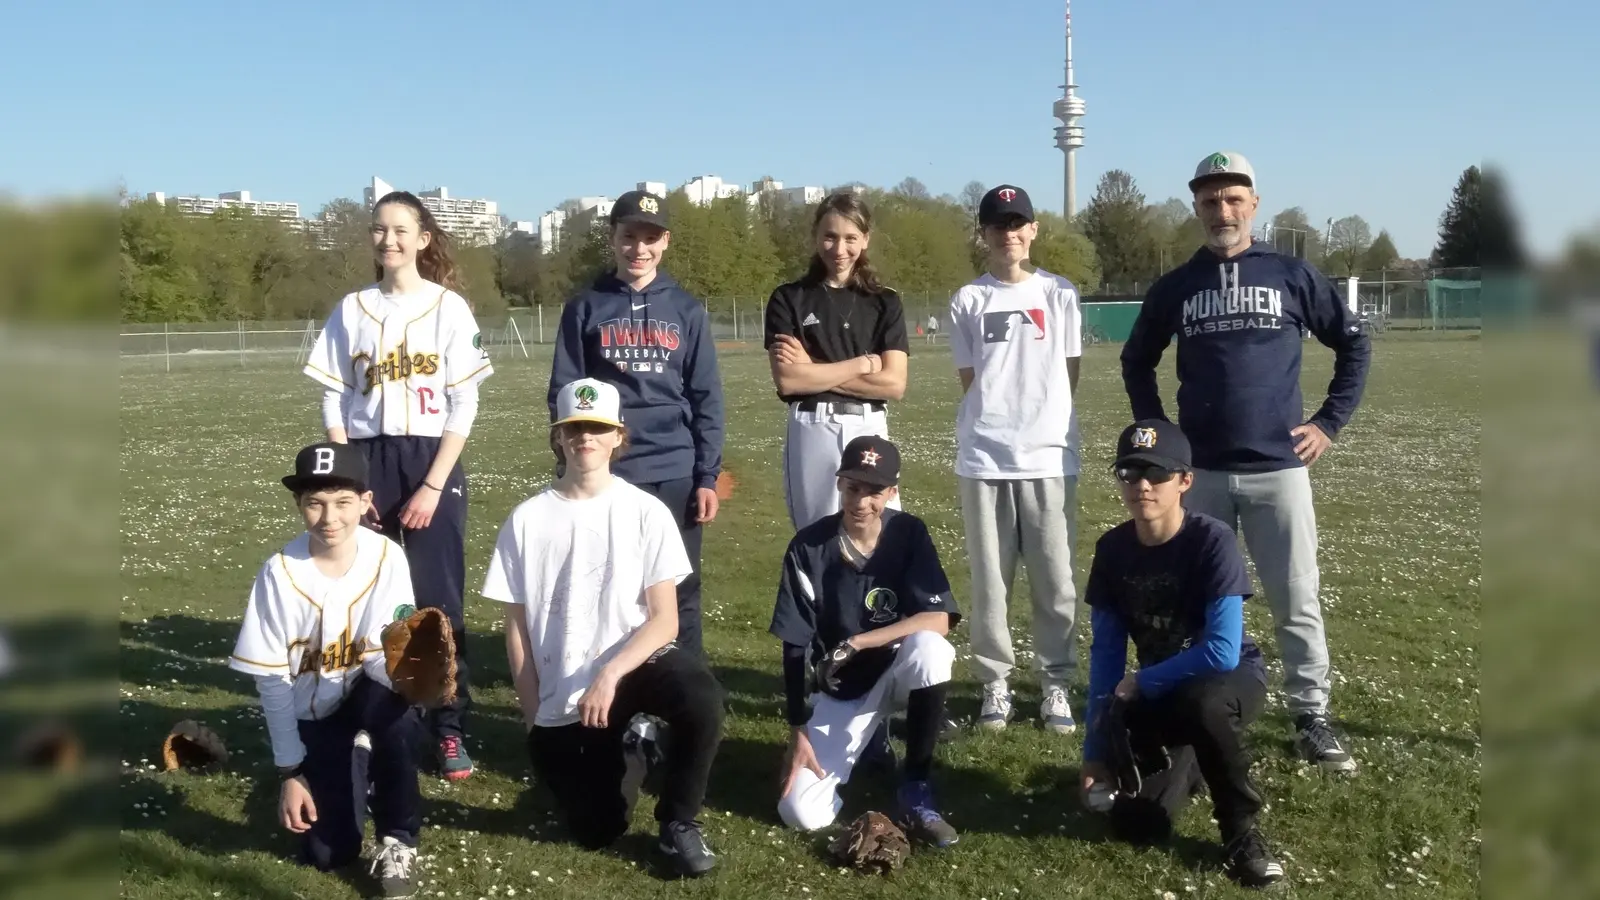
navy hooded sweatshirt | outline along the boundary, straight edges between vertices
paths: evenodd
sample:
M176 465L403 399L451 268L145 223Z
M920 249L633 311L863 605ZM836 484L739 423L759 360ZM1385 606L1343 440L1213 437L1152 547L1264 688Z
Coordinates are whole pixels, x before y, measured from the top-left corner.
M1236 258L1224 259L1203 246L1192 258L1157 281L1148 292L1121 355L1124 382L1135 419L1166 417L1158 389L1156 367L1172 339L1177 338L1178 424L1189 439L1196 468L1241 472L1275 471L1304 465L1295 454L1291 429L1307 422L1318 425L1331 440L1349 422L1362 396L1371 353L1371 341L1332 283L1311 265L1257 242ZM1336 354L1327 399L1307 420L1301 392L1302 326Z
M609 272L599 277L591 287L565 304L560 321L548 397L553 422L558 392L565 385L587 376L614 385L619 392L630 447L611 465L611 472L631 484L650 484L693 477L696 487L714 488L720 470L724 435L724 401L714 341L706 308L665 273L658 270L653 280L638 292Z

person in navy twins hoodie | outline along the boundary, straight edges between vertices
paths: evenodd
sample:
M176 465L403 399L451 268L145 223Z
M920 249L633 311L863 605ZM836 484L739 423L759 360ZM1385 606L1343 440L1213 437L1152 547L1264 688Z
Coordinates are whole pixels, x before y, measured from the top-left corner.
M1168 344L1177 339L1177 424L1191 441L1195 476L1184 506L1216 518L1242 534L1272 610L1298 752L1327 770L1351 775L1357 764L1329 722L1329 660L1318 594L1317 532L1309 470L1351 418L1360 402L1371 357L1371 341L1332 283L1308 263L1251 240L1251 225L1259 205L1255 172L1243 155L1220 151L1202 160L1189 184L1208 244L1151 286L1120 357L1134 419L1166 419L1155 371ZM1306 418L1301 390L1302 327L1335 352L1334 371L1325 401Z
M561 387L583 378L595 378L618 388L629 441L611 467L615 475L662 500L677 518L694 573L678 585L679 648L703 658L700 600L702 527L718 515L717 479L720 473L725 430L723 393L709 316L705 307L659 267L671 237L664 198L638 189L619 196L609 216L615 267L566 304L560 320L548 396L552 419Z

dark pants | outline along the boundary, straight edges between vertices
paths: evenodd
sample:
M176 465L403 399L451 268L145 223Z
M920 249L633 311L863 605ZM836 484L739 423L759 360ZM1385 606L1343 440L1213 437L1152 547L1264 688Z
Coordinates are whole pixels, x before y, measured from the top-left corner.
M377 838L392 836L408 846L416 847L422 823L420 789L418 783L418 745L422 729L419 714L402 698L384 686L363 677L329 719L299 722L298 728L306 753L302 767L318 815L309 832L305 833L301 853L302 862L325 871L348 865L359 858L371 785L370 805ZM373 746L364 767L358 764L353 744L358 731L366 730Z
M420 436L388 436L351 441L362 450L368 462L371 487L382 533L404 545L418 608L439 608L452 622L457 659L457 698L454 704L430 712L428 727L436 739L449 734L464 736L464 719L470 704L469 662L464 617L464 552L468 498L466 477L459 461L446 479L431 523L424 529L403 529L399 522L402 509L423 482L437 452L440 439Z
M657 497L667 506L679 523L680 532L694 572L676 587L680 626L677 641L680 648L704 659L700 592L701 580L702 526L697 520L697 507L695 481L692 477L664 482L637 484L638 488Z
M531 761L538 779L552 791L564 821L578 843L590 850L608 846L627 831L645 773L640 759L630 766L623 741L633 715L641 713L663 719L672 734L664 749L662 789L654 814L658 822L695 821L699 816L720 739L724 708L722 689L703 660L671 646L620 680L608 717L607 729L588 728L579 723L553 727L534 726L527 737Z
M1203 780L1212 797L1215 815L1225 842L1253 825L1264 802L1250 778L1250 758L1243 745L1244 732L1262 710L1266 693L1264 680L1253 666L1241 666L1230 672L1191 679L1158 699L1141 698L1129 706L1125 719L1136 756L1149 758L1165 748L1172 765L1143 779L1139 802L1156 804L1164 810L1166 821L1173 821Z

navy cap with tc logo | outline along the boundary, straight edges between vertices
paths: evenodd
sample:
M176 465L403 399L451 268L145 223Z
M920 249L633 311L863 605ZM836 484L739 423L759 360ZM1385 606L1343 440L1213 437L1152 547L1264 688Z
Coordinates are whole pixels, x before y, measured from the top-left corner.
M1015 221L1030 222L1035 221L1035 212L1028 194L1022 189L1010 184L1002 184L988 191L980 200L978 215L980 226L1006 226Z
M346 443L322 442L304 448L297 454L294 473L281 479L284 486L295 493L330 488L347 487L360 492L367 490L369 471L365 456L361 451Z
M669 228L664 199L641 189L622 194L613 205L610 216L612 226L630 223L638 223L650 225L666 230Z
M900 467L900 455L896 446L885 438L872 435L865 435L853 439L844 449L837 475L879 487L897 486Z

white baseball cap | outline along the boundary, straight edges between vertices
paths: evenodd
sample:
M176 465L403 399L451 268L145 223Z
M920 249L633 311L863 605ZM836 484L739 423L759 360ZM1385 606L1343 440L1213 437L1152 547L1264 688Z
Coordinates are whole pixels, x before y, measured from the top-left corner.
M551 427L571 422L595 422L619 428L623 426L620 405L620 394L614 386L596 379L586 378L569 383L558 392L556 407L557 416Z
M1230 151L1220 151L1207 155L1196 167L1195 174L1189 183L1191 191L1197 190L1201 183L1209 179L1226 177L1236 180L1242 180L1244 184L1254 190L1256 189L1256 177L1252 166L1246 157L1241 154Z

